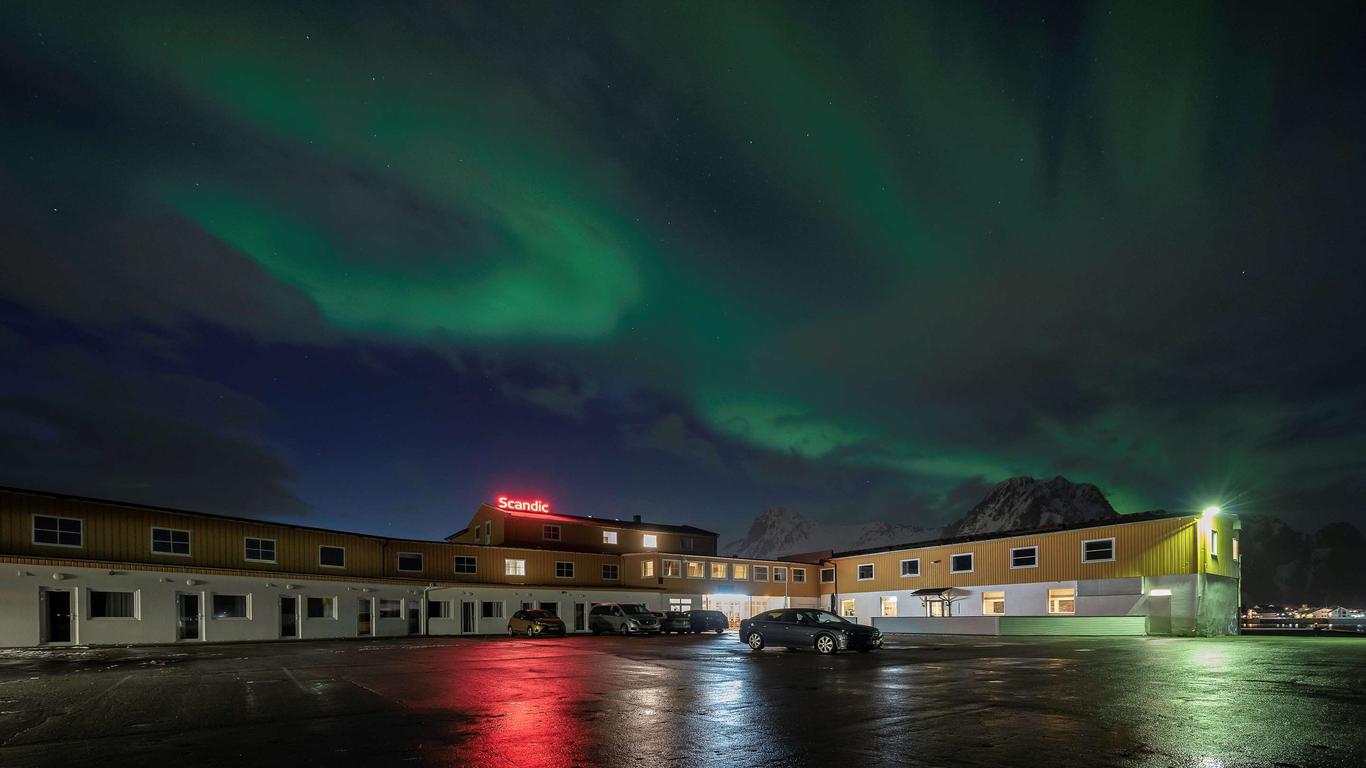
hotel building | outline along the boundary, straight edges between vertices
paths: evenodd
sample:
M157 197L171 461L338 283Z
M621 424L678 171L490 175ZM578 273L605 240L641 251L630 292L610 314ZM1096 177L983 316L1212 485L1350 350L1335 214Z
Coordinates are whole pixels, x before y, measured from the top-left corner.
M609 601L643 603L652 610L716 609L733 622L774 607L826 607L888 631L994 634L1216 634L1236 631L1238 570L1237 523L1233 516L1128 518L1102 525L774 560L718 556L717 533L689 526L560 514L545 505L506 499L478 508L465 528L440 541L401 539L15 489L0 489L0 646L137 644L426 635L506 634L510 615L523 607L546 608L563 618L570 632L586 632L591 605Z

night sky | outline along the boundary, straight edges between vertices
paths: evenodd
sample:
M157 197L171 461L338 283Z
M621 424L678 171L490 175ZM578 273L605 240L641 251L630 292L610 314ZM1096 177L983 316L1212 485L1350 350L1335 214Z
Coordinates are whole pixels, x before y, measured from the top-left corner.
M380 3L73 4L19 1L0 11L0 484L398 535L441 537L462 526L477 504L498 493L545 496L565 512L683 521L733 535L767 507L783 506L825 521L939 524L961 515L996 482L1021 473L1097 483L1121 512L1198 509L1212 502L1301 522L1366 521L1366 13L1353 5L914 3L492 3L382 8Z

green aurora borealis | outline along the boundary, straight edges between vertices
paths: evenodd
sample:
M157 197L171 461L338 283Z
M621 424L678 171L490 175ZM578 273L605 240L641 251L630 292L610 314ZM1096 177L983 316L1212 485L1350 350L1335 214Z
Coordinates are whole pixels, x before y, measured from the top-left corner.
M279 462L274 479L226 474L220 482L285 488L223 505L259 514L362 516L329 481L333 472L412 495L394 506L472 502L492 484L540 466L535 483L586 510L613 501L730 530L770 504L826 518L943 522L1009 475L1062 475L1099 484L1119 510L1198 508L1212 501L1319 520L1362 517L1366 446L1362 387L1362 12L1344 4L1307 9L1191 3L1055 4L456 4L382 11L376 4L147 4L93 9L24 2L5 9L4 162L0 191L9 210L4 352L39 369L4 387L6 457L30 453L34 418L56 434L78 421L32 405L76 396L47 385L69 375L65 353L124 360L109 377L186 377L224 387L252 403L244 420L198 425ZM447 418L418 426L396 418L323 437L286 415L301 399L332 404L344 424L371 376L395 402L436 403ZM581 457L560 477L554 455L521 460L499 423ZM432 458L426 429L478 443L504 459ZM313 356L287 393L267 385L273 355ZM407 468L368 471L362 445L389 445ZM203 506L192 485L163 500L150 480L149 499ZM0 481L30 486L21 465ZM495 393L477 406L453 392ZM430 534L416 512L405 530Z

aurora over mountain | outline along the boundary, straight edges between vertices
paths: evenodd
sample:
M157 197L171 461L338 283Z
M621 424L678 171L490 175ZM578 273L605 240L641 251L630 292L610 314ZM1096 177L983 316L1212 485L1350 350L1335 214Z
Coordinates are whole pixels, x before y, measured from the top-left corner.
M1221 505L1316 523L1366 520L1365 177L1366 71L1360 7L1196 4L447 4L397 9L366 3L77 6L19 2L0 11L0 203L0 360L0 484L408 535L443 536L479 502L508 491L553 497L566 511L682 520L730 533L770 505L825 519L943 523L1010 475L1058 475L1098 485L1121 512Z

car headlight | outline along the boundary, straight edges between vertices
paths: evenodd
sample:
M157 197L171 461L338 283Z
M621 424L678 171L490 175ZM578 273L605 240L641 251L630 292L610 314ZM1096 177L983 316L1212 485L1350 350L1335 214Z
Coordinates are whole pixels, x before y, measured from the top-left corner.
M631 619L627 621L628 625L629 626L633 627L637 627L639 626L639 622L637 620Z

